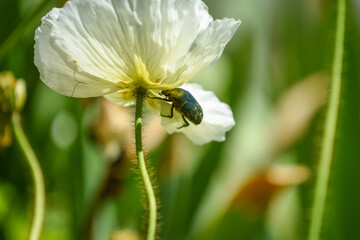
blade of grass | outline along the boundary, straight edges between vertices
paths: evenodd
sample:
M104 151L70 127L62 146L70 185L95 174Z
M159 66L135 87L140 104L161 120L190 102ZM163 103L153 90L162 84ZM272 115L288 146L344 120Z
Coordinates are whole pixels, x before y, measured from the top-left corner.
M328 190L328 183L333 156L337 122L338 117L341 88L341 82L343 63L344 42L345 32L346 0L339 0L337 7L336 35L335 42L334 56L332 68L330 96L325 122L325 130L322 143L322 147L315 188L315 194L312 206L309 235L308 236L308 240L316 240L320 239L320 236L324 213L326 198Z
M4 41L0 46L0 61L4 56L5 54L18 39L24 31L33 21L38 15L47 5L51 0L43 0L43 1L39 3L37 7L20 22L20 23L11 33Z

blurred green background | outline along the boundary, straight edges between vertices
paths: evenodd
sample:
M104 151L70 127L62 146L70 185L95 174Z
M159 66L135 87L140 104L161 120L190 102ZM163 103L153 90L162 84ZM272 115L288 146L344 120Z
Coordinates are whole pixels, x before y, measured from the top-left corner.
M255 240L289 240L306 239L324 121L324 113L334 44L336 1L314 0L206 0L210 13L215 18L231 17L242 20L242 24L226 48L220 60L194 79L231 106L237 125L228 133L226 142L195 146L182 135L167 136L159 125L159 119L147 112L145 131L145 147L149 150L148 161L153 167L160 206L159 233L160 239L175 240L232 240L236 239ZM142 203L142 192L132 159L133 110L118 107L99 99L82 100L64 97L52 91L41 82L33 60L34 33L42 17L53 7L60 7L65 1L17 0L0 0L0 72L12 71L17 78L25 78L27 85L27 101L22 113L25 131L40 161L46 181L46 215L42 239L50 240L107 239L138 239L143 234L146 216ZM360 1L348 1L343 82L334 156L322 234L322 240L357 239L360 235L360 53ZM0 149L0 240L19 240L27 238L33 209L33 190L30 173L17 144L14 140L10 147Z

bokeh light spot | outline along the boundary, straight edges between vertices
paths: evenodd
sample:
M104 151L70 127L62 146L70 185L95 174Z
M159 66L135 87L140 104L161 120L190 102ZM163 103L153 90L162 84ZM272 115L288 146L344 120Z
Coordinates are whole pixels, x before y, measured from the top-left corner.
M64 149L69 147L75 140L78 132L78 127L76 122L73 116L69 113L65 111L62 111L56 115L51 125L51 137L56 146L57 146Z

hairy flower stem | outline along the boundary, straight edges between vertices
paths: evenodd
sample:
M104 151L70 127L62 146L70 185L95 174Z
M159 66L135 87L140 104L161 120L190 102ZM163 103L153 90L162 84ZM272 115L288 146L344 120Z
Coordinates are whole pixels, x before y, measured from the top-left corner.
M331 85L329 102L325 122L325 128L318 170L313 203L311 216L310 229L308 237L309 240L316 240L320 239L321 228L322 224L328 188L328 182L330 174L331 164L333 156L337 122L339 107L341 88L341 81L343 61L345 30L346 0L338 0L337 11L336 36L335 41L334 58L332 68Z
M136 101L135 124L135 129L136 147L136 151L138 163L140 171L144 184L144 186L148 202L149 212L148 226L147 235L147 240L154 240L156 233L157 209L156 199L153 187L147 170L144 158L144 154L142 148L142 113L143 99L146 93L146 89L141 87L136 88Z
M35 192L35 206L29 240L38 240L40 237L44 219L45 209L45 191L43 175L39 164L37 158L26 137L25 133L24 133L20 123L20 118L19 114L15 112L12 117L12 124L15 136L25 157L30 168L34 184Z

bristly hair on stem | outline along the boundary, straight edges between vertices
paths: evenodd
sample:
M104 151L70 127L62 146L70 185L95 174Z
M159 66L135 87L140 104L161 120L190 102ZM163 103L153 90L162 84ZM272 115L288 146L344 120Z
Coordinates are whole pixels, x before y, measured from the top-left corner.
M148 203L147 205L149 209L147 235L147 240L154 240L156 236L157 214L157 201L155 196L155 192L151 180L145 161L142 143L142 111L144 99L146 95L146 89L142 87L138 87L135 91L136 97L135 123L135 127L136 153L137 157L138 165L142 179L146 196Z

